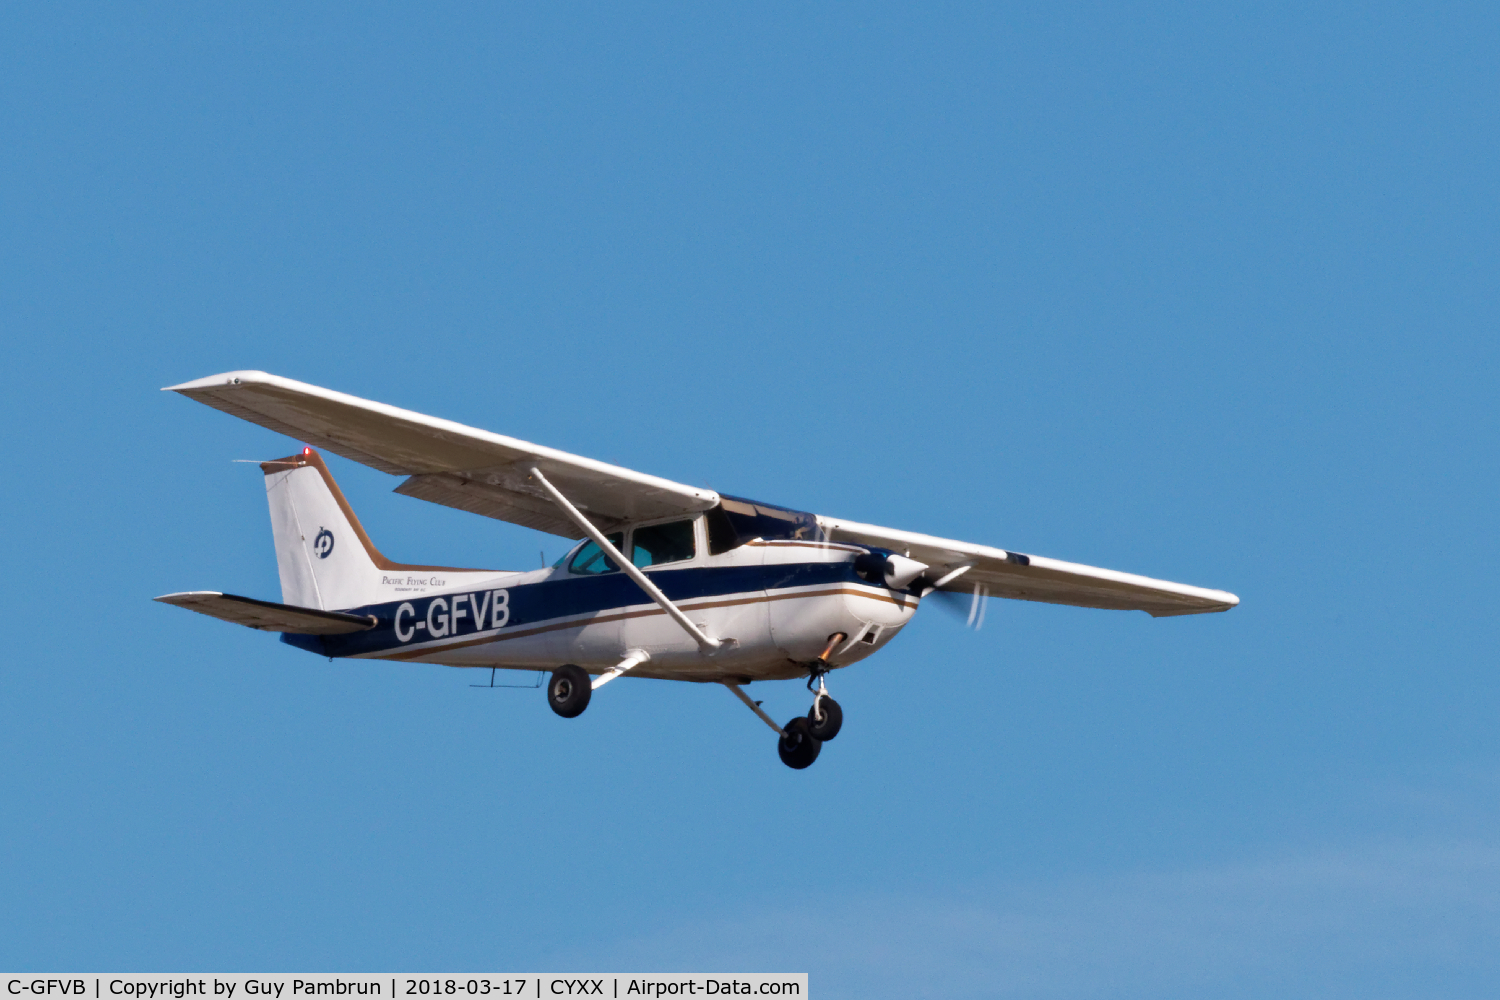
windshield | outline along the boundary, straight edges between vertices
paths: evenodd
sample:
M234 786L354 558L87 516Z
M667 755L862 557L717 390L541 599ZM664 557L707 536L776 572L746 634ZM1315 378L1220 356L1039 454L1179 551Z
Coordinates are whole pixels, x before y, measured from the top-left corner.
M756 538L771 540L796 540L817 542L826 541L814 515L768 504L721 495L721 503L705 515L708 527L711 555L725 552Z

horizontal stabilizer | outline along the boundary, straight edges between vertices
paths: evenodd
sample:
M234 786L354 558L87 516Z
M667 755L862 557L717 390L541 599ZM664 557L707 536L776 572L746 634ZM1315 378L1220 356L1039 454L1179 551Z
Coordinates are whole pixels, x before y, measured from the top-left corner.
M156 601L184 608L227 621L264 631L316 635L348 634L372 628L378 623L373 616L362 616L275 603L216 592L185 592L156 597Z

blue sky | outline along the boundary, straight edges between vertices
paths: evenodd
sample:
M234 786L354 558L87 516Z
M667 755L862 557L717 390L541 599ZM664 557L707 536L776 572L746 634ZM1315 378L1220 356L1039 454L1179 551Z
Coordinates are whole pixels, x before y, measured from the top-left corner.
M1487 5L1032 6L399 6L74 8L13 4L0 11L0 239L7 653L0 675L0 966L24 970L808 970L821 997L1487 997L1500 973L1500 684L1496 680L1497 14ZM169 590L217 589L275 599L279 593L259 470L230 460L275 458L295 443L157 388L235 368L258 368L742 496L1234 591L1244 603L1230 614L1174 619L996 602L981 633L929 608L879 657L833 677L846 729L806 773L783 768L764 727L723 691L640 680L612 684L579 720L558 720L537 691L473 691L465 671L319 660L255 633L150 602ZM391 494L394 478L331 457L333 470L379 546L397 560L526 569L563 552L562 540ZM805 692L792 682L756 692L778 716L805 709Z

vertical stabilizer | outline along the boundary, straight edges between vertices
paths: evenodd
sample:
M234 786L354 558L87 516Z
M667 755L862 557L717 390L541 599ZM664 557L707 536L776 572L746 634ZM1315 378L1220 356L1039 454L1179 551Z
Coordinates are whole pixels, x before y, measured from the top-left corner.
M298 455L263 463L283 600L285 604L327 610L354 607L377 598L379 573L376 558L388 562L378 555L318 454L309 447Z
M265 476L283 602L287 605L333 611L391 600L405 594L462 585L474 579L494 577L493 571L401 564L390 561L375 548L317 451L306 447L301 453L260 464ZM419 580L408 577L410 573L421 573Z

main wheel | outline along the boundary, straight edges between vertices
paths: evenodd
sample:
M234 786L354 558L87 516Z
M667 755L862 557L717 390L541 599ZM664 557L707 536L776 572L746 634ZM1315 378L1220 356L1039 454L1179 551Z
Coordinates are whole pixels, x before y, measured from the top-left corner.
M581 714L588 706L592 693L590 677L582 668L574 665L564 665L553 672L548 687L548 702L554 712L563 718L574 718Z
M798 716L785 725L784 732L778 743L778 753L783 763L794 769L803 769L811 765L817 758L821 749L821 741L810 734L808 719Z
M836 737L841 730L843 719L841 707L832 697L824 696L820 700L823 717L821 722L815 717L820 703L816 700L814 706L808 712L809 733L817 740L825 742Z

